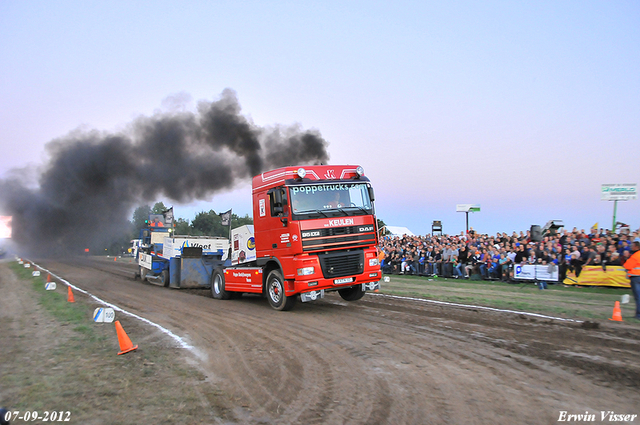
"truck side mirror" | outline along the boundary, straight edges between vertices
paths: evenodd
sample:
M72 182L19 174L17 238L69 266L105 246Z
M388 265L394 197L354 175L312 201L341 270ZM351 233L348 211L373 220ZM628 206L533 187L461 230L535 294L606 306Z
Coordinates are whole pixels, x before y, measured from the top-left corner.
M371 202L374 202L375 200L375 196L374 191L372 186L368 186L368 191Z
M283 202L282 193L280 190L276 189L273 193L274 193L274 205L277 206L282 206L282 200Z
M279 216L284 214L284 205L286 204L287 200L286 196L286 192L284 188L277 187L272 189L268 192L271 202L271 210L272 216Z

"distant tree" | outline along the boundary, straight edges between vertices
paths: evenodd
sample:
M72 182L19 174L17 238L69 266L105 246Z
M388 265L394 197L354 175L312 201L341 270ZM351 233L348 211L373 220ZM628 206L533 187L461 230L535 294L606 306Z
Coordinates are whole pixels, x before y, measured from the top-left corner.
M253 219L248 214L243 217L240 217L235 214L232 214L231 223L231 229L236 228L245 225L252 225L253 223Z
M151 207L148 205L143 205L136 208L133 214L131 236L131 240L139 237L140 228L141 229L145 227L145 221L148 220L149 216L151 213Z
M177 235L192 235L193 233L193 229L190 224L189 221L182 218L178 218L175 222L175 232L173 232Z
M203 211L197 214L193 221L191 225L194 231L194 235L204 235L213 236L220 235L222 228L221 221L220 217L216 214L214 210L210 210L208 213Z
M197 214L191 225L192 230L194 235L200 235L224 237L229 238L229 226L223 226L222 224L221 217L213 210L206 212L201 212ZM252 218L248 215L241 217L235 214L232 214L231 219L231 229L244 225L249 225L253 224Z
M378 231L380 236L384 236L390 233L386 228L386 225L383 220L379 219L377 219L377 221Z
M151 211L152 214L161 214L167 210L168 209L164 204L163 202L157 202L154 206Z

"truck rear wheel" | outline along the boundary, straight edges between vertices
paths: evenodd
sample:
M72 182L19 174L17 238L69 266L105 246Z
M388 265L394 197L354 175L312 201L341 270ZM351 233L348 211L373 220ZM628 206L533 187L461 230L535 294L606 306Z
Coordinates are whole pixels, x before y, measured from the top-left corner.
M213 271L211 278L211 289L212 295L214 299L226 300L230 298L230 294L224 289L225 283L224 273L222 269L217 269Z
M169 273L168 270L163 270L160 274L159 276L161 280L162 285L165 287L169 287L170 281Z
M141 266L139 267L140 277L141 281L144 282L146 281L146 276L149 270Z
M364 296L365 292L362 288L362 285L358 285L338 290L339 295L346 301L355 301L360 299Z
M267 277L266 288L266 294L272 308L281 311L286 311L291 309L295 305L296 299L296 295L287 297L285 293L284 280L280 271L278 270L272 270Z

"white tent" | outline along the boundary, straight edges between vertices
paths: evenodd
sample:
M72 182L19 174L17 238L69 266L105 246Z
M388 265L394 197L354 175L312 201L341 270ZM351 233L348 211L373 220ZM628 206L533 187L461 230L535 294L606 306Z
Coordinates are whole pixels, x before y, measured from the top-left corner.
M415 236L413 232L410 231L407 227L395 226L386 226L385 229L389 232L390 232L389 236L394 237L402 237L403 235L414 236Z

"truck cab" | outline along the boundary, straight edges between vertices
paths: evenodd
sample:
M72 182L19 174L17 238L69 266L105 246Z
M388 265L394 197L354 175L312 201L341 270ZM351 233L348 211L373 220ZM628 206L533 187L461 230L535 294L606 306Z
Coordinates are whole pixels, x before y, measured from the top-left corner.
M377 255L378 236L374 205L374 191L361 166L327 166L285 167L261 174L253 178L253 211L255 234L255 264L262 269L264 284L263 289L272 306L277 309L288 309L292 307L298 294L303 302L323 298L326 291L337 291L345 300L354 301L362 297L366 291L378 289L381 276Z

